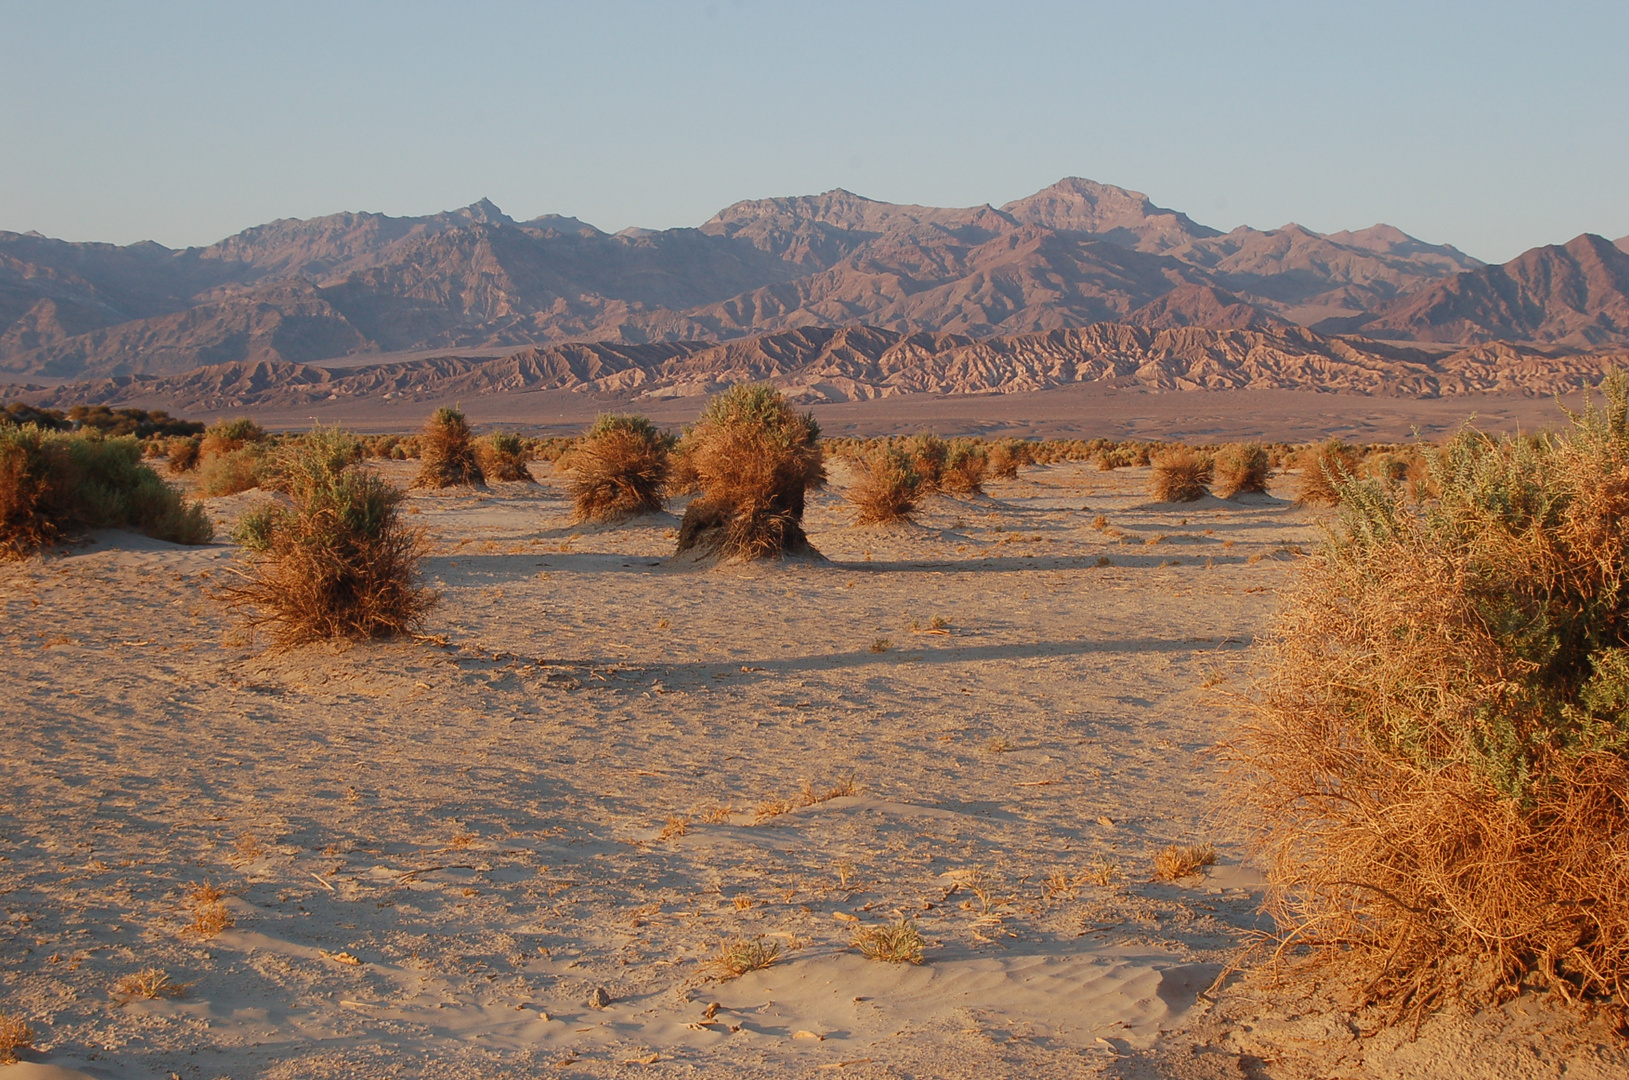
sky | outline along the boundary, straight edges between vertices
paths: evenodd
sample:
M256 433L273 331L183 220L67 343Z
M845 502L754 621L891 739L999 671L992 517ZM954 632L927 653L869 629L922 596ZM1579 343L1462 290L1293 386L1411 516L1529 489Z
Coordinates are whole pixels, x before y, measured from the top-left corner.
M517 220L557 212L606 228L696 226L736 200L846 189L877 199L947 206L1002 205L1072 174L1133 189L1217 229L1297 223L1326 232L1384 222L1491 262L1586 232L1629 235L1629 3L1233 2L922 3L723 0L570 3L124 2L0 0L0 228L84 241L202 245L271 219L364 210L400 215L428 214L489 197Z

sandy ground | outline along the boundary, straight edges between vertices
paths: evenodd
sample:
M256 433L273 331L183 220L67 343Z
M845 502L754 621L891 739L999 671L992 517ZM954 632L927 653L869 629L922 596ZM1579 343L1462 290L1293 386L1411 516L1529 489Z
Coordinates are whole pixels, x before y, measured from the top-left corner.
M426 576L444 594L425 641L265 651L211 595L240 565L229 541L191 550L119 533L0 570L5 665L0 670L0 1006L35 1026L37 1049L0 1079L206 1077L1301 1077L1622 1075L1627 1060L1582 1029L1552 1038L1540 1004L1360 1039L1364 1019L1246 980L1213 1004L1199 997L1257 923L1260 877L1245 862L1247 834L1219 800L1219 710L1209 685L1240 672L1317 522L1282 500L1149 506L1145 471L1063 465L991 485L989 497L934 500L911 526L855 529L841 497L842 469L812 502L807 527L828 561L700 571L666 566L678 519L667 514L612 528L573 528L558 477L478 492L413 493L407 512L436 539ZM921 967L868 961L849 946L858 927L910 916L930 943ZM1176 885L1150 882L1151 857L1165 844L1216 844L1221 865ZM201 881L225 888L235 925L208 939L185 930L184 892ZM761 939L783 950L773 966L722 982L708 962L735 939ZM121 977L155 966L188 988L179 997L116 1003L109 990ZM818 797L851 781L855 792L774 813L806 789ZM258 495L211 501L228 522Z

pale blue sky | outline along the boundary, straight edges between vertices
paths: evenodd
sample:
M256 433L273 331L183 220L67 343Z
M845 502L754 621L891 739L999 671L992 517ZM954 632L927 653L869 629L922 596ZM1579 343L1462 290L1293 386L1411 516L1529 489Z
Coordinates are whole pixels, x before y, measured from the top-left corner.
M1324 232L1386 222L1493 262L1586 231L1629 234L1629 3L1583 3L763 3L752 0L573 3L199 3L0 0L0 227L80 240L203 244L269 219L361 209L420 215L490 197L517 219L555 211L608 228L697 225L734 200L846 188L874 198L942 205L1002 204L1071 174L1126 186L1215 227L1271 227L1293 220Z

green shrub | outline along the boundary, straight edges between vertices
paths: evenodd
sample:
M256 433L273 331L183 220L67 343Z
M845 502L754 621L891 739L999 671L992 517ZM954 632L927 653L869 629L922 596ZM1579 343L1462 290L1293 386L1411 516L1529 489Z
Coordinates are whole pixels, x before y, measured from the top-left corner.
M199 493L207 497L226 496L236 494L262 486L266 451L262 443L248 443L235 449L205 454L196 468L197 485Z
M0 555L21 557L76 531L100 528L132 528L153 537L183 544L207 543L214 530L200 504L189 504L141 459L141 444L133 437L108 438L42 431L34 426L0 426Z
M1629 985L1629 400L1621 377L1605 383L1606 408L1571 417L1570 431L1542 442L1491 439L1468 430L1427 457L1426 499L1394 481L1331 475L1342 512L1329 544L1307 564L1265 644L1265 664L1234 746L1243 777L1242 798L1265 821L1271 904L1286 949L1304 948L1318 971L1333 970L1400 1015L1418 1016L1448 998L1499 999L1535 982L1567 999L1620 997Z

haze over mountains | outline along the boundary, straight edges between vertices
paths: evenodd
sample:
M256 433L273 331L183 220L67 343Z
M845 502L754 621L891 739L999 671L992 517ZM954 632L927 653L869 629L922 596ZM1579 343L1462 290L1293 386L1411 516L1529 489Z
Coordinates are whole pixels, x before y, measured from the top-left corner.
M1629 348L1629 244L1586 234L1564 245L1537 248L1502 266L1486 266L1449 246L1423 243L1387 225L1325 235L1297 226L1221 233L1120 188L1071 177L1007 206L949 209L879 203L847 192L735 203L698 228L605 233L573 218L548 216L516 223L485 199L465 209L414 219L356 212L259 225L204 249L74 243L0 232L0 370L26 378L167 377L210 365L214 384L257 379L293 385L374 380L380 393L420 393L412 387L465 373L399 368L395 376L300 371L293 367L372 353L535 348L507 359L511 384L530 362L528 385L562 379L621 393L691 393L732 371L731 352L699 345L773 334L748 350L781 360L741 368L799 382L814 396L864 397L909 390L986 393L1086 378L1127 378L1153 362L1173 385L1249 385L1332 379L1331 387L1383 389L1389 377L1360 374L1403 363L1390 377L1425 393L1554 378L1561 355ZM831 336L791 333L859 325L875 328L869 344L832 361ZM1512 342L1482 351L1387 346L1375 340L1463 345ZM550 348L566 342L606 343L588 351Z

